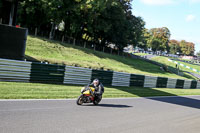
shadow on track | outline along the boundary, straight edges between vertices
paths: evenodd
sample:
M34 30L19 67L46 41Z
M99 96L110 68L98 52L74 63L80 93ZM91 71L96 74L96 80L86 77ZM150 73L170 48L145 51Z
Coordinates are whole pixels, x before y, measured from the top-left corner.
M163 91L158 90L151 88L142 88L136 87L132 88L126 87L116 87L117 89L127 92L131 94L136 95L140 97L146 97L147 99L163 102L167 103L174 104L182 106L189 107L193 108L200 109L200 100L187 97L182 96L178 96L174 94ZM173 96L171 97L161 97L157 98L159 97L152 98L154 96ZM150 96L151 98L149 98Z
M96 106L105 107L118 108L129 108L134 106L123 105L115 104L100 104Z
M157 101L169 103L179 105L193 108L200 109L200 100L190 98L186 97L179 96L175 97L170 97L156 98L146 98L148 99L155 100Z
M90 106L103 107L117 108L129 108L134 106L123 105L119 104L101 104L95 105L91 104L88 104L84 105L81 106Z

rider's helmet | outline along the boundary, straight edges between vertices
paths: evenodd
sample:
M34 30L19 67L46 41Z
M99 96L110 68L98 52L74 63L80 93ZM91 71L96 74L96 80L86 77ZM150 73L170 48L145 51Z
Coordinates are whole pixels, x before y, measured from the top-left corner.
M94 86L98 86L99 84L99 79L94 79L93 82Z

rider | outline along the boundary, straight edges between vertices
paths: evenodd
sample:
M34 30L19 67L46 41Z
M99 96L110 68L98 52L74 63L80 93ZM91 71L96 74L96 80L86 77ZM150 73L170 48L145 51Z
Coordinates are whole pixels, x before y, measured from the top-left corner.
M98 96L102 96L102 95L104 92L104 88L103 84L98 80L100 79L94 79L92 83L89 85L95 88L95 90L93 94L95 97Z

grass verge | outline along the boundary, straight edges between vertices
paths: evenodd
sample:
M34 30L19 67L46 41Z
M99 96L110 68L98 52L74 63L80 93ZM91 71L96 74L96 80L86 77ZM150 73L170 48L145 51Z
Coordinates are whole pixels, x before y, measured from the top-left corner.
M194 65L192 64L179 61L176 61L187 66L191 67L192 68L200 71L200 66L198 65ZM192 70L179 65L179 67L180 67L186 71L189 71L195 73L200 74L199 72L196 72Z
M161 63L165 65L170 66L176 69L176 64L167 60L169 59L166 57L160 56L156 56L158 57L154 57L150 59L159 63ZM195 80L199 79L195 77L183 71L185 71L191 72L195 73L195 72L191 70L186 68L179 65L179 69L182 73L183 72L184 76L185 77L186 77L190 79L197 79Z
M80 47L67 44L49 40L42 38L38 38L30 36L28 36L26 50L25 54L27 59L35 60L40 61L47 61L53 64L56 63L63 64L71 66L76 66L95 69L112 70L112 71L123 72L138 74L154 76L167 77L183 79L187 79L189 77L183 77L170 73L161 71L159 66L154 65L145 61L138 59L133 59L129 57L125 57L114 55L104 53Z
M29 83L9 82L0 82L0 99L64 99L77 98L80 94L80 89L84 86L63 85L42 84L38 83ZM200 95L200 89L179 89L159 88L150 88L130 87L105 87L105 92L103 96L105 98L112 98L133 97L143 97L164 96L174 96L193 95Z

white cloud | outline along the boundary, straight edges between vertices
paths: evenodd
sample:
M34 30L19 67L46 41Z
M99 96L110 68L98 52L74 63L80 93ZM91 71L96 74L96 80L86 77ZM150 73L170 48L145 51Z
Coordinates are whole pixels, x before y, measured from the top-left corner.
M187 15L186 20L187 22L191 22L195 20L196 16L191 14L189 15Z
M172 0L141 0L141 2L145 3L143 4L152 5L169 5L174 3L176 1Z

